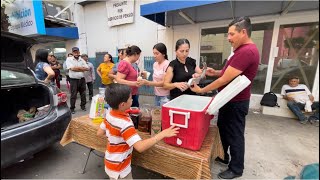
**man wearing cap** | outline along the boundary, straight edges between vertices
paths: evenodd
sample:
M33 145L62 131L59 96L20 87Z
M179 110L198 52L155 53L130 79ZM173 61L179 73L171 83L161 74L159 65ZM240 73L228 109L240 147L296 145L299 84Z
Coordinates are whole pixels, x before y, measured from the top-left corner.
M86 84L84 72L89 70L89 68L87 64L80 56L79 48L77 47L73 47L72 50L73 57L68 57L66 61L67 70L69 70L70 84L71 92L70 105L70 109L73 114L75 113L75 106L77 95L78 91L79 92L81 97L81 101L80 105L82 110L86 112L86 106L85 108L86 102L86 93L85 95L86 88Z

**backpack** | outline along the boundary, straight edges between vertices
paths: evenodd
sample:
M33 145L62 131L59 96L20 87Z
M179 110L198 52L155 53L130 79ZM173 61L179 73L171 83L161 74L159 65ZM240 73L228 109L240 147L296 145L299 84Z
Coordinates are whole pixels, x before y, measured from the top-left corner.
M280 107L277 102L277 96L274 94L276 93L270 92L266 93L265 93L262 98L260 104L264 106L274 107L275 106Z

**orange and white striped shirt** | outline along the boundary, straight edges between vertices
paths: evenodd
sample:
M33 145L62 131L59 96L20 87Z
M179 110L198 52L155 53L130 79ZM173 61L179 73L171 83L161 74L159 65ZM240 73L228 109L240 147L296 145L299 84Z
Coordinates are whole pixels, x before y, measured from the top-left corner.
M108 139L107 147L105 154L105 171L111 179L112 178L117 179L126 177L131 171L131 160L133 148L133 144L141 140L140 136L137 133L134 127L134 125L128 114L120 111L115 110L111 110L106 116L105 120L101 123L100 128L106 131L106 135Z

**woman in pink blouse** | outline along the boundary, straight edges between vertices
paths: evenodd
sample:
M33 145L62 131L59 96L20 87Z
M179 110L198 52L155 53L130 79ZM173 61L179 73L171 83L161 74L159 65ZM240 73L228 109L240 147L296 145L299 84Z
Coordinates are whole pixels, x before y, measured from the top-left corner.
M155 60L155 61L153 65L153 81L148 81L144 79L139 81L140 82L146 85L151 86L155 86L154 90L155 96L155 105L159 107L162 103L160 102L165 102L169 100L170 91L163 88L164 79L165 73L166 75L166 70L169 64L168 58L167 55L167 49L164 43L157 43L153 48L153 52Z
M125 84L131 87L131 92L133 101L132 103L132 107L139 107L138 96L138 87L139 87L144 84L143 83L139 83L137 80L139 72L133 66L135 62L139 60L141 52L141 50L138 46L132 45L126 49L126 53L128 55L121 61L120 62L118 66L118 70L116 76L116 81L121 84Z

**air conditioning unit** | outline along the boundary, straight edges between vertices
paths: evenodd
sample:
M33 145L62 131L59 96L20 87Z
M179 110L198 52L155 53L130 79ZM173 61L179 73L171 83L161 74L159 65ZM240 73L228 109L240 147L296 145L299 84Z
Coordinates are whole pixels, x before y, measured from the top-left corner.
M54 16L63 9L66 8L60 5L55 4L51 2L45 1L42 2L43 7L44 17L48 17L49 16L53 17ZM56 17L58 18L71 21L71 14L70 9L68 9L66 10L58 16Z

